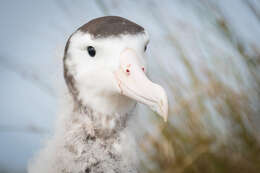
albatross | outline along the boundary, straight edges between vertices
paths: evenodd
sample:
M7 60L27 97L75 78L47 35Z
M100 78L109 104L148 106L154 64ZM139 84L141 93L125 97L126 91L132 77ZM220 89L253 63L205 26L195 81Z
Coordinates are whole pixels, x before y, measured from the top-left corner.
M136 103L141 103L146 105L160 116L166 121L168 113L168 104L166 92L161 86L152 82L147 76L146 51L149 38L147 31L141 26L124 18L116 16L106 16L91 20L76 30L69 38L65 47L63 62L64 72L64 77L68 90L68 102L58 117L57 124L54 135L48 140L43 148L30 162L28 168L28 173L137 173L139 161L136 148L139 146L134 142L134 136L131 130L128 126L129 122L133 117L133 113Z

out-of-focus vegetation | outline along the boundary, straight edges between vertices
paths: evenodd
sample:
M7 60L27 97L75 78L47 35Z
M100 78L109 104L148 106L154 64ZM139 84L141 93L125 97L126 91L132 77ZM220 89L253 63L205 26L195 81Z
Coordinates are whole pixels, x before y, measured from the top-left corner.
M183 121L185 121L186 128L178 128L170 123L158 125L158 131L162 134L158 139L150 135L146 135L145 142L142 146L152 164L153 163L151 167L147 167L148 172L182 173L210 172L214 173L220 172L224 173L237 172L254 172L256 173L260 171L260 146L257 134L250 120L250 116L257 116L250 106L246 95L235 92L231 89L222 84L212 80L210 88L201 93L190 100L182 100L179 105L181 109L175 112L175 109L171 110L170 116L182 116ZM228 127L223 133L214 131L210 125L205 126L205 120L212 112L204 103L210 100L214 109L224 122Z
M207 8L213 8L218 14L214 20L215 26L224 39L234 50L241 59L249 72L250 82L247 87L240 85L240 75L236 76L237 82L237 87L233 87L223 80L217 75L225 71L213 71L206 66L202 66L200 72L204 74L203 80L196 74L194 65L190 63L189 58L183 52L183 48L178 39L173 37L173 47L179 51L182 60L187 70L191 80L191 86L188 91L179 89L186 86L180 81L171 81L171 76L168 76L171 94L175 95L176 101L170 104L169 121L164 123L158 119L153 121L157 128L158 133L156 135L147 133L141 143L141 148L145 153L146 159L143 163L143 172L154 173L231 173L260 173L260 132L256 122L260 115L259 108L260 104L259 100L260 96L260 72L259 74L260 60L259 45L246 45L251 47L251 53L247 52L245 47L239 37L232 32L227 21L221 15L221 13L216 6L211 6ZM234 77L239 69L231 63L229 67L234 73ZM222 55L214 54L210 59L217 59ZM254 11L255 14L259 14L259 12ZM249 6L250 10L254 7Z

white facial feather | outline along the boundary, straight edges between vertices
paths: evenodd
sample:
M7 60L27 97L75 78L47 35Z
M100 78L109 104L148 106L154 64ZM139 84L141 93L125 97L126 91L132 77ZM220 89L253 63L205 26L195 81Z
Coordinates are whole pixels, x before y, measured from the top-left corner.
M121 35L117 37L100 38L96 39L92 38L88 33L84 33L78 30L72 37L70 41L70 45L68 51L67 50L68 56L66 62L67 67L75 80L75 85L79 93L78 97L84 105L86 105L98 112L109 115L119 113L119 114L129 112L135 104L135 101L119 94L120 89L119 89L114 76L114 71L119 68L119 60L120 54L124 49L129 48L134 49L140 58L142 64L146 69L146 63L144 49L145 45L148 43L149 37L147 32L135 35ZM96 51L96 55L92 58L88 53L87 49L88 45L94 47Z

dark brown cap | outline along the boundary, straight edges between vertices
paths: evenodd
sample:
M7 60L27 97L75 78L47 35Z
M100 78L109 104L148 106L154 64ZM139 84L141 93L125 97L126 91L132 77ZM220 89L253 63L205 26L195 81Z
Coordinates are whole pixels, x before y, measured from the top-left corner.
M95 38L103 38L113 36L117 36L123 34L130 34L132 35L140 33L144 33L144 28L139 25L124 18L116 16L105 16L103 17L97 18L90 21L79 28L80 31L89 33Z

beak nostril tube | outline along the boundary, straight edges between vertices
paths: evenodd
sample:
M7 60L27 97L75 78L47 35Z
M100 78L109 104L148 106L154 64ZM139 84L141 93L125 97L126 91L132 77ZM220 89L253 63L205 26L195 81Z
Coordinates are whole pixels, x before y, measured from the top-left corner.
M126 73L129 75L130 74L130 70L128 69L126 69Z

